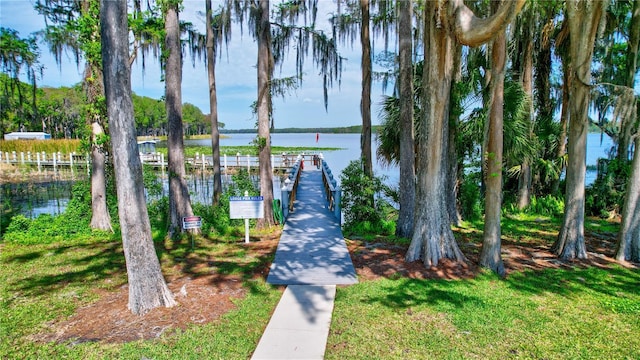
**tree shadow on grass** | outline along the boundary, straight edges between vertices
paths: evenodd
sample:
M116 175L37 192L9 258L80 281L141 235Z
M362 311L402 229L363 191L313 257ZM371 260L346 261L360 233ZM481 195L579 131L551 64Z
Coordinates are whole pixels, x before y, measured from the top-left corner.
M587 291L615 297L625 294L640 296L640 272L636 270L626 269L620 266L616 265L605 269L593 267L562 269L549 269L538 271L527 271L511 275L507 281L509 287L515 290L535 295L546 293L552 293L567 297Z
M386 286L379 296L368 296L360 300L365 303L378 303L390 308L408 308L427 304L435 306L462 308L471 304L483 304L484 300L477 296L463 293L459 291L462 280L455 281L443 280L439 280L405 279L394 280L390 286ZM464 280L464 286L473 286L468 280Z
M45 250L39 250L11 257L4 258L3 262L8 263L12 262L21 264L36 260L45 256L58 257L61 261L43 262L43 267L39 268L36 274L23 277L7 284L10 289L24 296L43 296L60 290L72 283L92 283L126 273L125 262L120 243L87 243L87 244L50 247ZM66 254L74 251L87 251L87 255L80 257L75 257L69 254L67 258L62 258ZM100 249L95 251L89 251L85 249Z
M474 279L449 280L439 279L418 279L402 278L385 283L377 294L364 296L360 301L371 304L377 303L390 308L408 308L427 304L441 309L470 307L479 308L492 305L486 302L492 300L481 295L492 282L504 284L507 291L512 291L525 296L538 296L550 293L571 299L584 293L594 293L603 296L602 301L610 307L615 307L617 303L621 304L622 311L640 313L640 272L616 266L604 269L596 267L561 269L529 270L512 274L505 281L490 273L484 271Z

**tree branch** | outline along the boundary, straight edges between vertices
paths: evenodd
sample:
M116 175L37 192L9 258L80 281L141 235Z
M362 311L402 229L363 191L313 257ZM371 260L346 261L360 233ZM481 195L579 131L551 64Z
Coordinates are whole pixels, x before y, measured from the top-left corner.
M457 39L461 44L473 47L481 45L487 42L497 33L506 27L519 12L525 3L525 0L513 0L506 3L501 6L497 13L489 17L484 19L476 17L472 10L465 5L462 0L452 0L455 20L455 33Z

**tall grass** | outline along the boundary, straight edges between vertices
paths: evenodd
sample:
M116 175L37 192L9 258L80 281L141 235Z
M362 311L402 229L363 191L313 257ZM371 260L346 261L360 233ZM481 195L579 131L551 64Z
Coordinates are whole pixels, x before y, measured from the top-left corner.
M77 139L55 139L53 140L9 140L11 141L0 140L0 151L10 153L14 151L18 154L22 152L25 153L32 152L30 153L43 152L50 153L59 152L64 154L68 154L73 152L80 153L81 140Z

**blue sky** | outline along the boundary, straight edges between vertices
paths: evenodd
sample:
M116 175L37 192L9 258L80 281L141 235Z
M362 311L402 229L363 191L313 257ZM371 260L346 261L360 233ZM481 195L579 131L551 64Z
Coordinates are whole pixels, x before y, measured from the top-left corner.
M329 92L329 109L324 111L322 81L310 58L304 72L304 84L286 99L274 99L274 116L276 128L295 127L329 127L357 125L361 123L360 108L361 77L360 70L360 43L340 47L340 54L348 59L344 62L341 85L336 84ZM256 120L251 113L250 106L256 97L256 44L245 29L243 37L238 30L232 34L232 41L217 62L216 75L219 121L224 122L227 129L254 128ZM0 26L17 30L22 39L44 27L44 19L33 10L33 0L0 0ZM209 113L208 86L205 61L197 60L194 67L188 55L184 58L182 92L183 102L189 102L199 107L205 114ZM40 62L45 66L43 78L37 79L38 86L70 86L81 81L82 65L78 68L71 54L63 56L64 60L59 68L45 44L40 44L41 53ZM144 76L141 61L132 66L132 89L136 94L157 98L163 97L165 84L161 81L158 61L147 59ZM181 20L189 21L204 34L204 18L197 13L204 12L204 0L183 0L184 10L180 15ZM372 122L378 123L379 103L383 94L379 83L374 82L372 92ZM321 0L317 18L320 28L330 29L325 21L333 7L333 1ZM294 76L293 59L282 67L282 74L276 69L275 77ZM217 8L215 0L212 8ZM386 92L393 90L391 85ZM376 51L382 46L375 46Z

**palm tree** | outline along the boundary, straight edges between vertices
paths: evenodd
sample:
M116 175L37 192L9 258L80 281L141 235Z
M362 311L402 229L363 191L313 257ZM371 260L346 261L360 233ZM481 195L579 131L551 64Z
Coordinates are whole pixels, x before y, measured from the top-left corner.
M186 180L183 137L182 104L181 93L182 71L182 47L180 43L179 2L168 2L162 5L165 21L165 39L164 50L166 54L165 65L165 102L168 121L168 134L167 138L168 156L169 191L169 209L170 215L169 234L170 238L182 231L182 219L189 216L193 216L190 197Z
M568 163L567 167L565 201L565 212L563 222L558 239L552 246L552 250L562 259L587 258L584 235L585 197L585 171L586 141L588 122L589 98L593 47L600 21L604 12L605 2L595 0L590 2L574 1L567 2L566 11L566 19L569 29L570 40L571 78L570 89L569 110L570 114Z
M20 38L16 30L0 27L0 67L3 73L9 74L9 78L2 88L2 97L7 103L11 97L12 99L16 91L18 95L18 112L22 112L21 116L16 116L19 122L23 120L28 116L24 116L23 104L25 99L19 77L22 70L26 69L26 75L33 88L31 99L32 107L36 108L36 74L42 71L42 67L38 62L39 53L36 40L34 36L24 39ZM6 105L0 108L0 136L4 135L6 128L9 124L5 124L3 121L9 117L3 112L8 110ZM16 128L20 129L22 124L18 123ZM34 119L36 114L31 114Z
M400 124L399 128L400 160L399 212L396 230L396 235L407 238L411 237L413 229L413 218L415 202L415 160L414 127L413 61L412 14L413 10L412 1L399 1L399 11L398 37L399 45L399 116Z
M206 33L207 63L209 86L210 112L212 148L213 182L214 191L213 198L213 206L217 205L222 193L222 186L220 164L220 151L218 121L217 98L215 74L216 56L217 49L221 45L222 41L229 42L231 31L231 24L230 8L231 4L227 2L215 15L212 13L211 4L211 0L205 0L206 18Z
M76 61L79 65L81 53L86 62L83 80L83 88L86 98L86 117L91 129L91 187L92 209L91 227L95 229L112 230L110 217L107 206L106 176L105 178L107 144L105 135L106 117L102 99L104 94L101 65L99 23L99 3L95 1L55 0L38 0L35 5L35 9L45 17L46 21L53 24L47 26L44 32L44 38L58 63L61 61L62 53L67 48L74 53Z
M176 304L172 294L166 285L154 247L144 194L141 163L136 145L130 75L127 17L127 5L126 0L118 1L101 1L101 11L102 59L105 72L104 84L107 106L107 111L110 121L114 164L118 197L118 207L124 252L126 261L129 290L128 308L135 314L143 314L152 309L161 306L170 307Z

